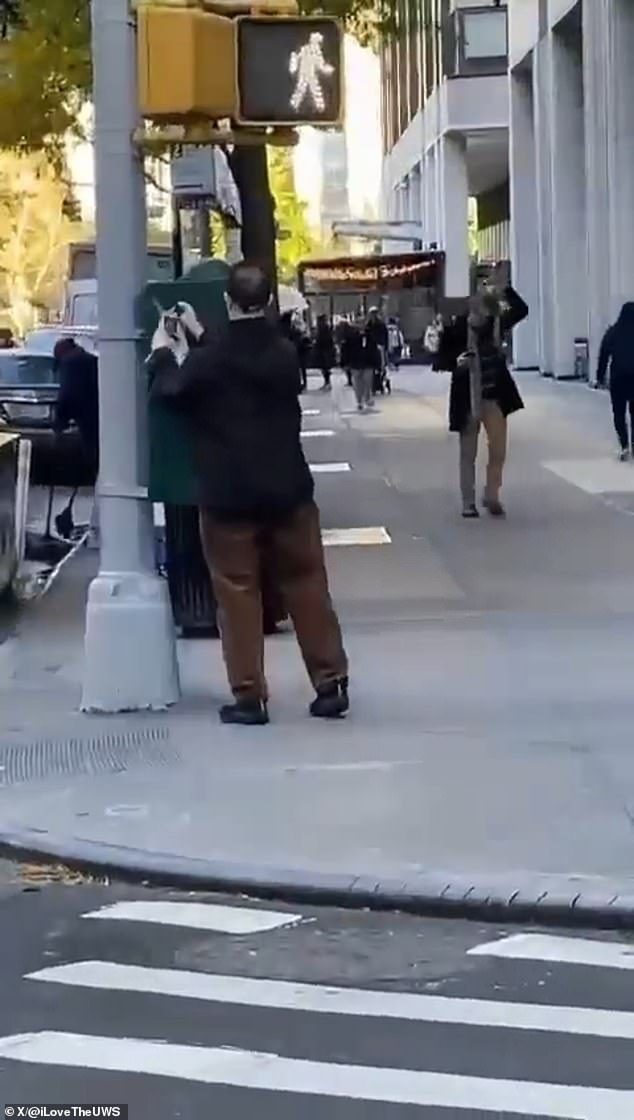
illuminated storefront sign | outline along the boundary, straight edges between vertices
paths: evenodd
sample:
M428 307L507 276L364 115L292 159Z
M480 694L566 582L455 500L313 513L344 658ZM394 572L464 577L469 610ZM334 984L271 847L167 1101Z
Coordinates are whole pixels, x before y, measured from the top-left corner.
M348 290L353 291L395 289L418 287L434 287L438 284L443 260L443 253L418 253L378 257L345 258L321 261L305 262L299 267L299 286L306 295Z

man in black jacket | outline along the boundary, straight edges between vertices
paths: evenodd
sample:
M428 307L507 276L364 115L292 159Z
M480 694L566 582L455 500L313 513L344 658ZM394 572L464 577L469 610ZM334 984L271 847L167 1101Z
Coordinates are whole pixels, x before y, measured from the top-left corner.
M221 708L222 722L252 725L268 723L261 601L261 550L271 557L316 696L310 714L320 718L338 718L349 710L347 666L339 624L329 594L313 480L301 446L300 369L296 348L265 318L272 291L266 274L259 266L244 261L232 267L227 292L228 326L206 345L192 350L182 365L160 367L151 391L184 411L191 425L199 493L201 536L219 607L223 651L234 702Z
M479 517L476 501L476 463L480 428L485 427L489 448L486 482L483 505L494 518L505 517L505 512L500 497L507 447L507 418L524 407L521 396L509 370L503 347L504 336L528 315L528 307L510 285L499 294L491 288L479 293L471 300L468 314L457 316L442 328L439 338L439 348L433 363L435 369L452 372L450 396L450 430L460 434L460 477L463 518L474 519Z
M622 307L618 320L606 331L601 344L598 363L596 384L598 388L605 386L609 374L609 386L612 404L614 425L619 442L619 456L622 462L628 461L634 453L634 302L626 302ZM628 431L627 414L628 410L630 423Z

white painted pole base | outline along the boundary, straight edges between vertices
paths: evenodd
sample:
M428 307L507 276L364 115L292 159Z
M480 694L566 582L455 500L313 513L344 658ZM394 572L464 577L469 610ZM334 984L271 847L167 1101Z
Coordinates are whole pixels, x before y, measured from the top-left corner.
M81 711L115 713L140 710L165 710L179 700L180 692L175 633L171 607L165 582L155 574L138 572L106 573L98 574L90 586L86 618L84 678Z

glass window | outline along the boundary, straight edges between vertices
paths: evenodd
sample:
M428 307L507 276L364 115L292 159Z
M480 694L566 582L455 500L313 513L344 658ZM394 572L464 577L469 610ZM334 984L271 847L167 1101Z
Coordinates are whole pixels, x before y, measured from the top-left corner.
M484 59L505 57L507 53L507 12L501 9L487 11L467 12L462 13L462 28L463 56L466 61Z
M57 380L52 356L25 354L16 351L12 353L0 354L0 384L7 386L37 386L54 385Z
M98 320L97 292L94 293L79 294L73 296L72 300L71 323L81 326L97 326Z

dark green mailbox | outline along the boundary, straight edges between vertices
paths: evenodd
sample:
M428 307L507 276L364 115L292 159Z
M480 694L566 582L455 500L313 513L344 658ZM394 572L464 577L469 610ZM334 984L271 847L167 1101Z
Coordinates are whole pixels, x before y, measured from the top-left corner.
M196 498L190 442L184 421L161 402L152 401L149 406L149 496L153 502L179 506L195 506ZM147 285L139 300L138 309L138 321L144 336L144 351L146 357L161 313L180 301L190 303L205 329L216 328L226 320L226 309L224 299L230 267L225 262L213 260L198 265L180 280L169 283L153 282Z
M165 544L167 576L175 622L185 636L217 634L215 601L199 538L197 500L190 438L185 420L161 402L151 401L149 405L149 495L152 502L165 506ZM152 337L162 312L180 301L191 305L204 328L213 330L226 320L226 310L224 298L230 268L223 262L213 260L197 266L180 280L170 283L155 282L147 285L138 302L138 321L144 337L144 356L148 356Z

